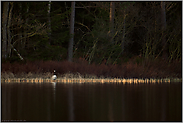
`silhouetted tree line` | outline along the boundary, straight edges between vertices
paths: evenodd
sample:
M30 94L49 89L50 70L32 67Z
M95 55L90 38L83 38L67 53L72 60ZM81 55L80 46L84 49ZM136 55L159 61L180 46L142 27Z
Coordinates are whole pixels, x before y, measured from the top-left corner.
M181 48L182 44L182 2L124 2L55 2L13 2L15 1L7 2L2 1L2 48L2 59L5 60L16 61L21 60L25 61L44 60L55 60L59 61L67 59L71 61L75 59L82 58L88 61L89 65L91 63L101 64L104 60L106 64L118 64L133 56L138 56L142 58L154 60L152 59L162 58L168 61L177 60L181 60L182 56ZM74 20L72 21L71 13L73 13ZM73 25L74 33L70 30ZM69 52L71 53L69 59L68 56ZM71 37L73 37L73 43L72 41Z

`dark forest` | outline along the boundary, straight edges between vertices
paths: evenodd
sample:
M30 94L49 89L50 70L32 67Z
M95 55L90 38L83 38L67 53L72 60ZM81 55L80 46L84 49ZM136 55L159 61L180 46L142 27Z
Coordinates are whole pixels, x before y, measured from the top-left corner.
M166 77L177 77L181 78L182 74L182 2L173 2L169 1L163 2L159 1L153 2L97 2L92 1L88 2L63 2L15 2L11 2L1 2L1 12L2 17L1 24L1 63L1 72L11 72L14 74L25 72L39 73L52 72L55 68L58 73L62 74L70 72L74 74L78 72L84 75L87 74L93 74L97 76L112 77L136 77L134 78L153 77L157 78Z

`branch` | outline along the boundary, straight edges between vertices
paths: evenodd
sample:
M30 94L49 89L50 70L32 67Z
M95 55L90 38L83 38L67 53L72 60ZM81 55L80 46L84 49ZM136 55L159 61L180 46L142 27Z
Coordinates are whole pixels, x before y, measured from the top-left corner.
M25 60L23 58L13 46L11 43L10 45L17 54L22 61Z
M40 24L33 26L36 30L32 32L26 34L29 35L27 37L23 37L20 39L15 40L13 44L11 45L13 45L18 41L28 37L31 37L37 34L38 34L40 35L45 33L43 31L45 30L40 30L45 27L45 22L44 24ZM11 41L15 36L22 35L20 33L18 34L16 34L12 36Z
M79 7L80 6L74 8L100 8L97 6L89 6Z
M79 22L74 22L76 23L87 28L89 31L90 33L91 31L88 26L85 25ZM93 37L94 37L93 33L91 33Z

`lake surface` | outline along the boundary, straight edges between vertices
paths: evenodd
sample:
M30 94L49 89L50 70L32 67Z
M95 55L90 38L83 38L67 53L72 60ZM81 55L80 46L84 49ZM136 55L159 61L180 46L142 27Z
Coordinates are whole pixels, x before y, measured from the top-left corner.
M106 83L102 84L98 83L83 83L81 84L77 83L71 84L55 83L57 84L49 83L44 83L40 84L32 83L1 83L1 121L182 121L182 82L178 82L174 83L165 83L157 84L159 83L149 84L133 84L111 83Z

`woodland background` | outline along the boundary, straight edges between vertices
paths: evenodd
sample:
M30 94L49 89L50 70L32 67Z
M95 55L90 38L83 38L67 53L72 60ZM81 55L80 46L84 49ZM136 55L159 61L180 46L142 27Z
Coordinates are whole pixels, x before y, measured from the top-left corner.
M106 69L102 72L92 72L95 74L109 76L124 76L128 77L149 76L177 76L181 77L182 45L182 2L163 2L158 1L154 2L92 2L59 2L55 1L49 2L1 2L2 27L1 34L1 47L2 71L11 71L15 73L19 71L39 71L40 72L51 71L53 64L62 65L67 64L78 64L78 66L67 70L58 70L59 74L70 71L73 72L87 73L86 70L91 72L91 66L89 70L80 66L85 64L86 66L93 65L93 68ZM129 74L130 70L134 70L138 68L135 75ZM25 68L16 68L19 63L24 65ZM34 64L37 60L37 66L35 70L33 66ZM146 71L150 66L152 69L150 73ZM33 65L28 69L27 65ZM142 74L138 74L138 70L142 72ZM160 71L162 74L155 72L153 71ZM42 66L44 63L48 68ZM114 70L112 73L112 65ZM111 71L106 73L105 71ZM119 67L121 65L124 67Z

